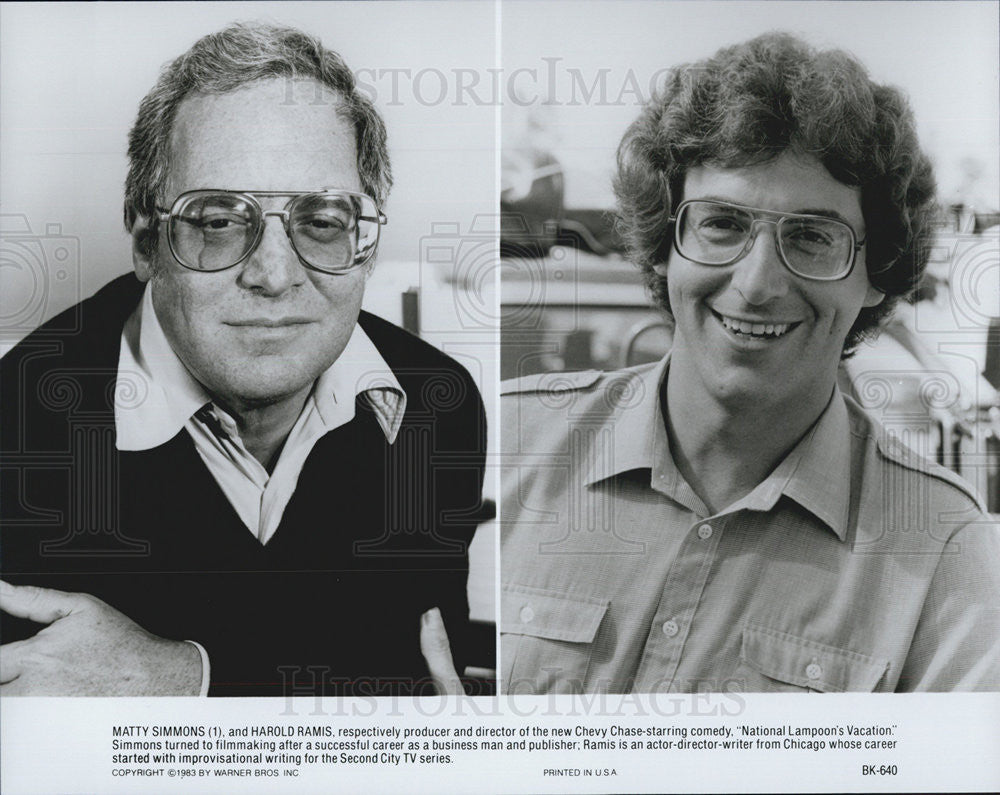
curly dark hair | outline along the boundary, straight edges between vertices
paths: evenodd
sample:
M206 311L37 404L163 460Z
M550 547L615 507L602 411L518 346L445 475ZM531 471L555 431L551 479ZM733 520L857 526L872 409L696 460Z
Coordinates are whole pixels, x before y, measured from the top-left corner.
M870 283L886 295L879 305L861 310L844 343L845 358L863 338L874 335L897 301L914 291L925 268L934 209L935 182L930 162L919 146L909 102L898 88L874 83L861 63L840 49L819 51L790 34L773 32L721 50L707 60L675 67L625 134L618 150L614 187L619 209L617 224L632 260L639 266L655 302L670 312L666 278L653 269L667 260L672 242L671 215L681 200L686 173L695 166L740 167L770 161L789 149L816 157L836 180L861 191L861 207L866 225L866 261Z
M184 99L193 93L222 94L259 80L278 78L312 79L340 94L339 113L354 127L358 169L362 190L382 206L393 183L384 121L370 99L358 89L353 72L337 53L324 47L318 39L294 28L259 22L237 22L215 33L202 37L186 52L164 67L156 84L144 98L129 136L129 168L125 184L124 223L130 234L138 217L155 218L157 202L165 198L161 195L170 166L170 140L177 109ZM158 227L154 222L144 232L140 245L147 254L156 248Z

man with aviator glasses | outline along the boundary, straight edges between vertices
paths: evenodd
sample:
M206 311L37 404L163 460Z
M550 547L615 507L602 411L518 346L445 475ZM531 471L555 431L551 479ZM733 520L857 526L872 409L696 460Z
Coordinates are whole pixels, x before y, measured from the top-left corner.
M465 370L437 350L360 308L386 216L380 210L392 182L383 121L340 57L299 31L270 25L238 24L203 39L168 66L144 101L131 133L124 219L132 237L135 274L119 278L83 304L47 323L3 359L3 443L9 462L31 452L42 466L5 466L0 693L7 695L401 695L460 690L467 636L467 550L481 498L486 426L478 390ZM81 509L111 517L104 533L78 532ZM94 447L94 433L75 431L74 417L84 416L111 445ZM68 450L75 480L45 459ZM53 397L53 383L71 381L72 407Z
M838 51L818 52L788 34L768 34L674 70L620 143L616 183L621 231L653 297L673 323L673 349L661 362L620 371L527 376L503 386L501 685L509 693L996 690L1000 687L1000 547L997 525L964 481L906 449L837 390L838 365L916 285L925 266L934 192L930 163L918 147L911 115L899 91L873 83L854 58Z
M192 191L179 196L171 210L160 209L159 221L167 223L169 245L172 253L179 263L194 270L223 270L243 262L257 248L264 228L264 219L269 216L280 217L293 250L307 266L328 273L342 273L367 262L377 246L381 225L388 221L377 208L372 198L364 194L330 188L315 193L255 192L204 190ZM257 199L266 197L288 197L289 201L283 210L264 211Z

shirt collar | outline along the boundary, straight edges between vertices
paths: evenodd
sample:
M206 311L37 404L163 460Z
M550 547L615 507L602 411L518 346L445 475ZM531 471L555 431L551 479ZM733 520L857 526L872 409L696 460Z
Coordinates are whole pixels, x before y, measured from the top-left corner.
M364 394L389 443L395 442L405 413L406 395L393 372L371 340L359 325L355 324L351 337L338 358L317 380L312 395L321 418L329 430L354 418L355 398Z
M826 408L811 428L772 473L748 495L733 506L765 511L771 510L781 495L789 497L826 524L843 542L846 538L851 500L851 442L850 424L846 404L839 388L835 387Z
M607 414L602 423L602 428L614 428L613 434L602 434L595 440L595 453L589 461L585 471L585 483L588 485L633 469L650 468L655 471L665 449L669 458L666 430L660 412L659 391L669 363L669 355L653 365L646 365L610 374L600 387Z
M604 428L614 427L614 433L595 440L594 450L585 472L586 485L636 469L651 469L650 486L704 517L710 513L679 472L671 455L659 398L669 365L669 354L659 362L614 374L604 387L609 410ZM850 506L851 460L849 420L845 402L838 389L834 389L829 402L817 421L768 477L749 494L726 509L726 513L741 509L770 511L782 495L789 497L820 519L843 541L846 537Z
M121 339L115 397L116 447L121 450L145 450L164 444L176 435L192 415L212 400L211 396L191 374L173 351L159 322L152 303L152 291L147 283L141 301L124 326ZM335 362L318 377L310 397L324 423L330 430L353 419L357 395L365 395L389 443L395 442L405 412L406 396L395 375L364 331L356 324L344 350Z

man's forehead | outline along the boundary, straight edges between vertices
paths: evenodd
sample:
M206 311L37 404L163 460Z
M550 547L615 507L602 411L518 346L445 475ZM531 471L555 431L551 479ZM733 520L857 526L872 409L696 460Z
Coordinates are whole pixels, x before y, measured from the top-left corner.
M342 96L316 81L297 78L277 78L250 83L222 94L193 94L185 98L178 108L171 134L169 181L181 189L196 187L224 187L244 189L294 189L330 186L357 188L355 136L353 129L341 112Z
M233 139L241 137L259 140L261 145L283 144L303 127L325 129L338 140L350 128L341 111L343 100L340 94L312 79L292 78L274 78L250 83L224 93L192 93L182 100L177 110L171 136L176 141L194 133L198 139L218 131L221 137ZM239 136L240 130L249 131L251 135Z

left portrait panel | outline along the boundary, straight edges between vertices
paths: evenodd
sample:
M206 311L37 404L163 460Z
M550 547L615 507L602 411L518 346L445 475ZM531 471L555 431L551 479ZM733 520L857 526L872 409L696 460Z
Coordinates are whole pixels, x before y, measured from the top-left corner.
M497 389L493 221L496 203L494 125L494 6L487 3L9 4L2 9L0 300L0 610L0 696L407 696L495 693L494 544L495 485L486 468Z

